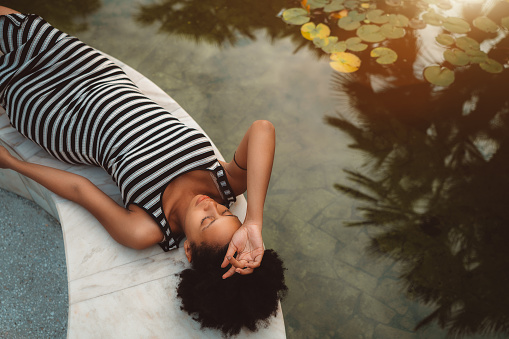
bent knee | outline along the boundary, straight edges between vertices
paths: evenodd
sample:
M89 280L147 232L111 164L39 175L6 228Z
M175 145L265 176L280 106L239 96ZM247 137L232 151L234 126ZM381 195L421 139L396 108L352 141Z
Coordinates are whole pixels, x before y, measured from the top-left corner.
M274 125L269 121L267 120L258 120L254 122L253 123L252 125L265 130L270 131L274 131L275 129Z
M9 15L7 14L21 13L17 11L9 8L8 7L0 6L0 15Z

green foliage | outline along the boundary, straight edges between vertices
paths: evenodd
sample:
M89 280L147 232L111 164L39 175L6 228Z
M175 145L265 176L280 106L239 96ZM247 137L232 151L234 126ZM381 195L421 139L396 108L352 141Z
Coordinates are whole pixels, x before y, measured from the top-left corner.
M390 64L394 63L397 59L397 57L398 57L396 52L389 48L382 47L378 47L378 48L373 49L370 54L371 56L376 58L376 62L380 64Z
M424 76L427 81L433 84L440 86L448 86L454 82L454 72L449 69L445 67L435 66L429 66L424 69Z
M473 25L479 29L485 32L492 33L496 32L498 29L498 27L496 23L487 17L485 16L481 16L476 18L473 20Z
M447 34L439 34L436 38L435 37L436 41L442 45L447 46L453 45L455 42L455 40L451 35Z

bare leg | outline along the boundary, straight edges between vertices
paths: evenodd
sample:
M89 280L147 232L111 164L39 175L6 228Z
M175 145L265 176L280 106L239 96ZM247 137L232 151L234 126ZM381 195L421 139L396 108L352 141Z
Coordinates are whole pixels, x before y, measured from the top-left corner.
M0 15L6 15L16 13L21 13L19 12L14 10L3 6L0 6Z

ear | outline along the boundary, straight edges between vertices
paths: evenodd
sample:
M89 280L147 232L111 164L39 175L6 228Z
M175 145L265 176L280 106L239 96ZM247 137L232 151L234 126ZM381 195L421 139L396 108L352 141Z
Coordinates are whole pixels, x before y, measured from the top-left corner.
M185 254L189 262L191 263L192 258L192 254L190 242L189 240L185 240L184 245Z

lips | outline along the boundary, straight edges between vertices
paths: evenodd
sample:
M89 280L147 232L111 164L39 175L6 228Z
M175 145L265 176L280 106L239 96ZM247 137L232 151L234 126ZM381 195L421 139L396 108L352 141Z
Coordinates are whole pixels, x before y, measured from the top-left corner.
M205 195L201 195L197 200L196 204L194 205L196 206L203 201L207 199L211 199L211 198Z

